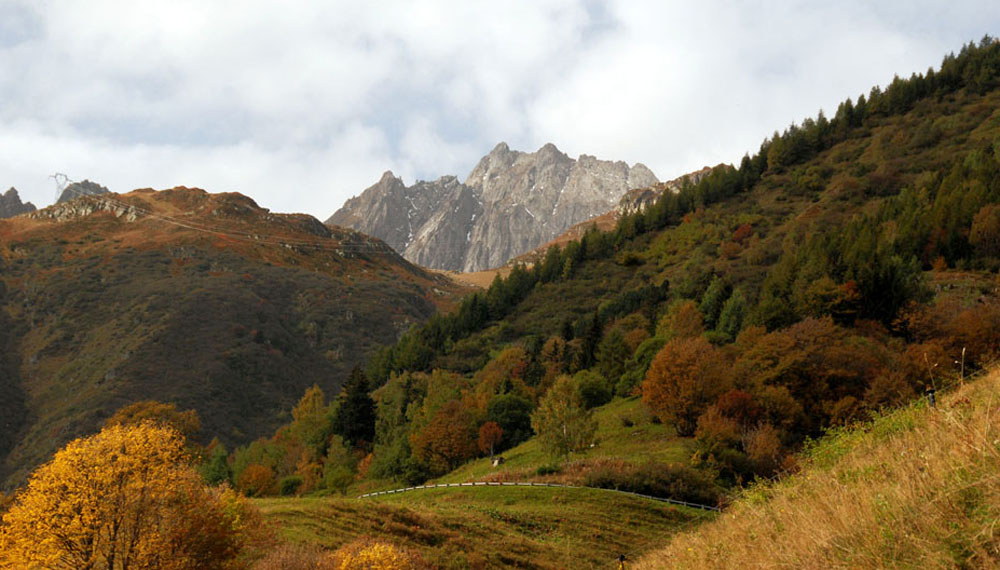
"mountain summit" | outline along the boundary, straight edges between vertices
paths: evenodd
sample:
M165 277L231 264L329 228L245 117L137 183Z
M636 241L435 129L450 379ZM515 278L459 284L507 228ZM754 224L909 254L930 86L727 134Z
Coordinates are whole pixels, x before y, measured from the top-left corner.
M550 142L533 153L514 151L502 141L476 165L463 184L454 176L444 176L435 181L419 181L409 187L389 171L360 195L349 200L325 223L350 227L380 238L413 262L430 268L465 271L476 271L502 265L513 257L549 241L574 224L612 209L627 191L656 184L658 180L649 168L639 163L631 167L623 162L603 161L587 154L573 160Z
M0 218L7 218L26 213L35 211L36 207L30 202L22 202L17 190L12 187L4 193L0 195Z
M90 196L110 193L109 189L101 185L89 180L84 180L80 182L74 182L65 187L57 200L56 204L66 202L82 196Z

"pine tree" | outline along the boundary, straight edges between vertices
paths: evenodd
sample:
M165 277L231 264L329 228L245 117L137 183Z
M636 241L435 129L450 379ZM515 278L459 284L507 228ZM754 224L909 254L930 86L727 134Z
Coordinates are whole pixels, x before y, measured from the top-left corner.
M333 422L333 431L344 439L351 446L357 448L367 448L374 440L376 411L374 402L368 392L369 387L367 379L358 367L355 367L343 389L340 396L340 404Z

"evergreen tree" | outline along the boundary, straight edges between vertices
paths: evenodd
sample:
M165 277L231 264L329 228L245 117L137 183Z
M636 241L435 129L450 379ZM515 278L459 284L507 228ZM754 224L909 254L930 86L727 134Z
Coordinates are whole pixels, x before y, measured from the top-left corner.
M729 295L729 287L721 277L715 276L703 296L699 308L700 312L704 315L704 324L707 329L714 329L719 317L725 302Z
M206 483L211 486L216 486L224 482L232 483L232 471L228 462L228 453L225 447L217 439L213 439L209 446L209 454L204 463L199 466L199 472Z
M346 443L356 448L369 446L374 441L376 411L374 402L368 392L369 387L367 379L359 368L355 367L343 389L340 396L340 404L333 421L333 431L342 437Z
M744 294L741 289L736 289L724 305L720 314L718 323L717 330L725 335L730 341L735 339L742 327L743 322L747 309L747 302Z

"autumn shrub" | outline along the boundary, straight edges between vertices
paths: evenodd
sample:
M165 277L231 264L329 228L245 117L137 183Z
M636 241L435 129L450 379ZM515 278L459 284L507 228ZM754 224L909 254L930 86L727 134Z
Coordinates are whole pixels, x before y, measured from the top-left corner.
M240 475L237 480L237 486L239 490L248 496L254 497L274 495L277 489L277 484L274 472L269 466L256 464L252 464L245 469Z
M184 438L175 430L149 421L134 425L113 425L88 438L73 440L33 473L26 488L4 516L0 532L0 568L6 569L99 570L151 569L180 570L245 568L253 547L266 545L267 538L261 518L254 508L227 487L207 488L190 464L184 448Z
M623 466L597 465L584 476L584 485L590 487L612 489L671 499L680 500L701 504L714 505L718 503L720 494L712 476L689 466L675 463L664 463L650 462L640 466L630 465Z
M339 570L419 570L432 568L417 553L390 543L373 539L369 537L362 537L337 550L331 557L334 564L330 567Z

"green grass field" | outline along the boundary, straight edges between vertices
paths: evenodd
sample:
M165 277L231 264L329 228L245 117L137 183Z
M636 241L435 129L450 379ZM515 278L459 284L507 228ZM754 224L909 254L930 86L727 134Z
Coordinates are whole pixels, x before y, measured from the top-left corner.
M690 440L678 438L671 426L653 423L637 397L623 399L617 399L594 410L594 415L598 422L597 445L583 453L574 453L566 461L567 470L599 460L615 459L640 464L650 461L665 462L687 462L691 455ZM557 465L562 461L547 454L534 438L501 454L506 461L501 467L493 468L489 459L485 458L470 462L433 482L450 483L480 480L541 480L535 475L538 467ZM624 420L632 423L627 427Z
M333 549L366 534L419 550L426 560L443 568L613 568L620 552L632 559L661 547L668 536L713 517L708 513L595 489L490 487L431 489L370 499L330 498L271 499L255 501L267 518L276 523L281 537L292 542L306 542Z

